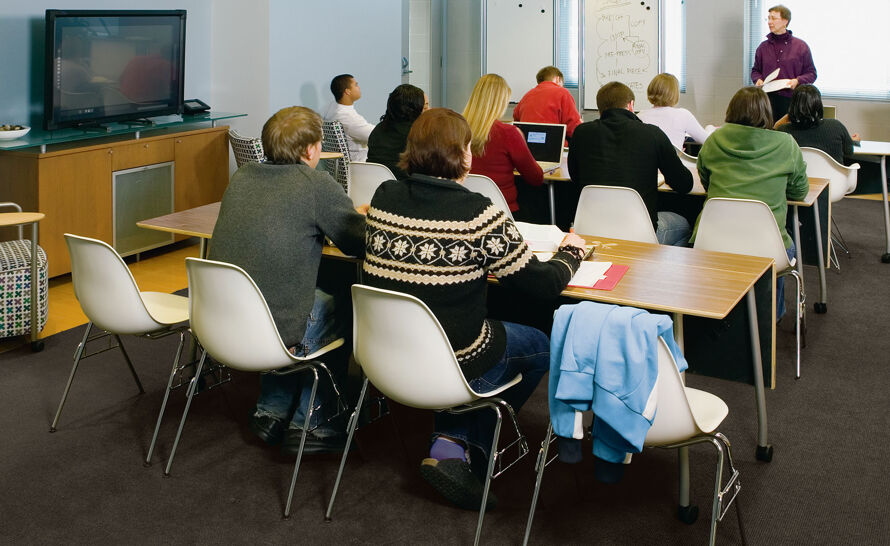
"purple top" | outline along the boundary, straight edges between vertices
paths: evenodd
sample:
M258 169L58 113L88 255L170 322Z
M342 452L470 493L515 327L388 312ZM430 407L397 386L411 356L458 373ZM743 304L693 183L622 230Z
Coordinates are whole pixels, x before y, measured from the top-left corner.
M781 69L777 79L788 79L797 78L800 84L811 84L816 80L817 74L808 45L803 40L792 37L792 32L789 30L780 35L769 33L766 39L757 48L751 72L752 83L756 83L757 79L763 79L777 68ZM793 91L789 88L775 92L781 95L790 97Z

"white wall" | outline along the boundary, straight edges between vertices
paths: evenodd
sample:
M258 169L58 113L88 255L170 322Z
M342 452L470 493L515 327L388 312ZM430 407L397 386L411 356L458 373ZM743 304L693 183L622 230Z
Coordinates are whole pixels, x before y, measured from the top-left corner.
M370 2L343 0L309 1L271 0L269 7L269 23L270 109L274 110L291 105L302 105L320 112L333 100L329 87L332 77L342 73L353 73L362 90L362 99L356 103L356 110L374 124L385 111L387 96L401 81L402 25L402 0L377 0Z

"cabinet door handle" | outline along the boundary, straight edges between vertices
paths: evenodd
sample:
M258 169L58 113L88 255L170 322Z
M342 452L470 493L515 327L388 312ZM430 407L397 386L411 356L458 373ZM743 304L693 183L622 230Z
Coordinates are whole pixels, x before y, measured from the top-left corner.
M144 144L144 148L148 149L149 148L149 144Z
M177 143L182 143L182 140L181 139L177 139L176 142Z
M108 152L109 155L112 155L113 154L113 150L111 149L109 149Z

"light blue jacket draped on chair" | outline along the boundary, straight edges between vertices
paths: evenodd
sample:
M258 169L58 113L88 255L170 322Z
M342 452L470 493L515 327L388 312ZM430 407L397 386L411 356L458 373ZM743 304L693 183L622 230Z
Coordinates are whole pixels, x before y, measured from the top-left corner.
M564 305L557 310L552 328L549 391L550 416L554 431L560 437L580 440L583 436L580 412L594 411L593 452L596 457L614 463L625 462L626 454L640 452L654 417L657 404L657 394L654 390L658 371L657 355L658 337L663 336L682 373L688 366L673 337L672 321L668 316L651 314L646 311L630 307L583 302L575 305Z

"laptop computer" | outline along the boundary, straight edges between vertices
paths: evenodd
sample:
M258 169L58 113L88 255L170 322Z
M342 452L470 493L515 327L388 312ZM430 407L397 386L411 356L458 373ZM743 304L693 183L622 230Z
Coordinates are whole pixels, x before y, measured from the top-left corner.
M523 122L513 122L522 132L528 147L535 159L544 171L552 171L559 167L562 155L564 140L565 142L566 124L531 123Z
M828 105L823 105L823 119L836 119L836 107Z

